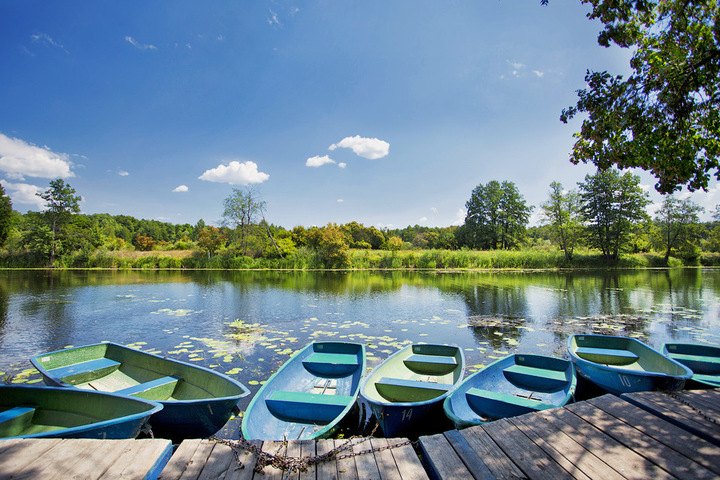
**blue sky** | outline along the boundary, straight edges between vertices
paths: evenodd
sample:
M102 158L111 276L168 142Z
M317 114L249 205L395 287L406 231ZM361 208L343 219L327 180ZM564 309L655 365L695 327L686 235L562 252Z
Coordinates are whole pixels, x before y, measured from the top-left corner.
M41 209L35 193L46 188L50 180L61 176L83 197L82 212L123 214L177 223L220 223L223 201L235 188L254 185L267 203L267 220L286 228L357 221L366 225L401 228L409 225L448 226L464 220L464 205L476 185L493 180L514 182L530 205L545 201L552 180L572 188L595 168L569 164L568 156L578 124L563 125L558 118L563 108L574 104L587 68L627 74L629 52L596 45L600 25L586 19L587 8L578 1L557 0L542 8L539 0L375 1L136 1L112 2L103 0L64 2L4 0L0 7L0 179L18 211ZM694 193L693 199L710 210L720 201L720 192L715 182L709 192ZM641 174L657 202L652 176Z

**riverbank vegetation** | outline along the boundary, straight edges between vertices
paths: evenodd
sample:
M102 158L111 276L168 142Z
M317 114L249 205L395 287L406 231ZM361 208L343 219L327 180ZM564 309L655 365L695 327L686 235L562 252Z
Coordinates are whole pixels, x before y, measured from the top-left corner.
M566 191L557 181L550 185L548 200L540 205L542 225L526 227L531 210L512 182L489 182L474 189L466 205L468 213L464 225L445 227L408 226L402 229L380 229L355 222L314 227L297 226L289 229L267 223L264 213L265 205L256 190L235 189L225 202L224 223L218 227L208 225L201 219L195 224L175 224L120 215L76 213L79 198L71 187L55 179L44 194L54 206L43 212L19 213L6 208L0 220L0 238L6 238L0 256L0 268L29 268L248 269L448 269L639 268L694 266L720 266L720 207L713 212L713 222L699 222L700 207L688 200L668 195L653 219L645 211L648 201L635 175L610 170L587 176L576 191ZM10 203L2 191L0 205Z

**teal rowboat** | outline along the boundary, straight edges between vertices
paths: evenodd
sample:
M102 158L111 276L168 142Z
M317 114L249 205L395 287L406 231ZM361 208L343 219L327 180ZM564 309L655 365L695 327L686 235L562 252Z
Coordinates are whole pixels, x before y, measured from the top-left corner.
M665 356L634 338L598 335L572 335L567 342L571 361L575 364L578 375L592 382L611 393L618 394L656 390L675 391L683 388L687 380L691 378L693 372L685 366Z
M571 400L576 388L576 376L573 364L569 361L547 356L520 354L512 354L494 362L466 379L445 399L443 406L445 413L458 429L481 424L494 420L562 406Z
M0 438L75 438L116 439L135 438L152 414L162 411L162 405L155 402L110 394L54 387L13 386L0 386Z
M313 342L295 354L274 374L264 384L253 398L243 417L242 434L247 440L305 440L329 437L338 427L340 422L356 404L361 378L365 370L365 348L362 344L346 342Z
M248 390L238 381L209 369L143 352L114 343L102 343L87 346L71 348L33 356L31 362L43 376L45 383L51 385L107 392L157 401L165 407L151 418L150 423L155 436L174 439L207 437L217 432L229 419L241 398L249 394Z
M364 381L360 393L362 399L368 403L385 436L392 437L427 427L434 420L444 417L442 411L442 402L456 387L462 380L464 373L464 355L459 347L449 345L427 344L414 344L406 347L392 355L376 368L371 373Z
M670 358L681 363L693 371L692 381L701 384L705 387L720 387L720 347L705 345L682 343L667 343L663 345L663 353Z

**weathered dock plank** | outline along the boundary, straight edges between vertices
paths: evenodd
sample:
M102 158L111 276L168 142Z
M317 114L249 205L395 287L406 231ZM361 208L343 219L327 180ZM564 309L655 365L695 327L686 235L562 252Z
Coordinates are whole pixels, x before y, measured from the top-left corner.
M338 480L338 464L336 460L324 462L317 466L317 479ZM333 450L335 445L334 440L330 439L317 440L316 447L316 455L323 455Z
M389 449L403 480L428 480L428 476L412 446L408 443L406 439L400 438L392 438L387 440L388 444L393 447Z
M140 440L55 439L15 439L13 440L0 440L0 479L40 479L44 480L72 478L79 479L111 479L122 478L155 479L168 460L172 451L172 446L169 440L156 439Z
M491 472L493 476L499 480L507 480L524 479L528 478L512 461L482 428L479 426L461 430L460 434L467 442Z
M472 478L472 475L468 469L445 436L441 435L421 436L419 440L425 458L432 458L432 462L428 462L425 466L430 469L433 477L446 478Z

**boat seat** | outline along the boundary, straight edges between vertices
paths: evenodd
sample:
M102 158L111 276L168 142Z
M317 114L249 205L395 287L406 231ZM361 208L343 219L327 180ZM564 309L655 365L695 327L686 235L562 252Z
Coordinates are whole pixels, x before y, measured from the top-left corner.
M474 410L492 418L500 418L510 416L514 416L543 410L556 407L556 405L548 404L540 401L508 394L484 390L476 388L471 388L466 393L466 397L468 404Z
M35 408L18 406L11 408L0 413L0 432L2 432L2 436L10 437L22 434L30 424L35 413Z
M713 375L697 374L692 375L692 380L707 383L720 387L720 375Z
M503 370L505 377L511 382L520 386L525 386L530 390L538 390L549 391L561 389L567 384L568 380L564 371L553 370L542 368L515 364Z
M167 400L172 394L179 379L171 376L165 376L157 379L142 383L113 392L113 393L121 395L138 397L150 400Z
M720 367L720 357L714 357L698 355L682 354L674 353L670 353L669 356L673 359L680 362L702 363L711 365L715 365Z
M453 386L452 384L436 383L405 379L383 377L374 384L378 393L388 400L394 402L410 402L430 400L439 396L449 391Z
M359 363L357 355L352 354L334 353L321 353L317 352L308 356L303 362L303 366L309 371L317 374L321 376L345 376L357 370Z
M574 351L579 357L592 362L608 365L625 365L630 364L638 360L638 355L628 350L604 348L579 347Z
M334 420L350 404L355 403L355 397L351 396L319 394L304 392L293 392L276 390L269 395L265 401L269 411L274 415L286 419L307 423L322 423L326 424Z
M107 375L117 369L121 363L107 358L99 358L49 370L48 371L53 377L62 379L63 382L74 384L81 383Z
M457 366L457 360L451 356L417 354L413 354L404 360L405 366L414 372L421 374L438 375L444 375L453 371Z

